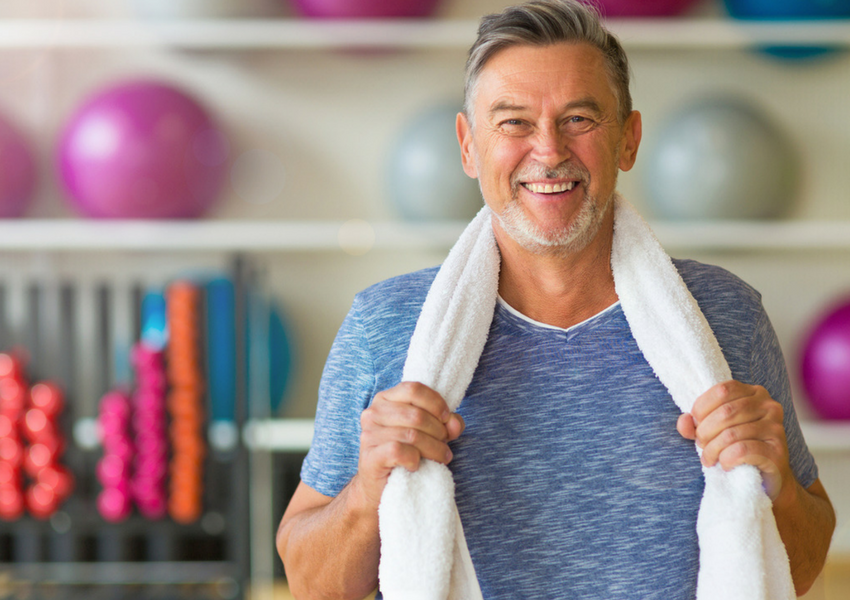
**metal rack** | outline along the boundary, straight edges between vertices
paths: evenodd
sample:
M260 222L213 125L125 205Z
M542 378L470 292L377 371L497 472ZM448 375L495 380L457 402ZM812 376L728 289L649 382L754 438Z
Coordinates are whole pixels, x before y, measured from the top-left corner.
M109 523L96 511L96 498L100 489L94 470L101 452L95 443L69 443L63 461L75 475L75 493L45 521L28 516L12 521L0 521L0 585L10 597L31 597L61 589L65 597L101 596L105 598L144 597L159 597L191 588L195 596L230 600L244 596L252 573L249 543L249 451L241 441L231 448L211 447L204 461L204 515L196 522L184 525L167 518L149 521L136 513L123 522ZM106 282L88 295L97 299L92 306L78 307L81 289L72 282L65 282L48 299L40 282L27 285L28 317L16 336L4 313L9 300L7 286L0 286L0 342L5 347L18 343L28 348L32 368L29 379L51 378L62 383L68 403L60 425L67 440L74 439L74 424L91 416L82 410L116 384L113 345L117 315L132 318L126 325L139 340L141 286L136 286L128 299L133 306L117 307L128 296L116 294ZM236 394L234 405L236 428L247 421L245 334L244 320L235 319L236 341L235 354ZM246 310L246 290L255 277L247 261L237 255L230 268L235 294L235 316ZM88 308L94 328L95 345L83 358L79 314ZM84 360L99 365L96 382L82 391L80 363ZM94 390L95 398L87 397Z

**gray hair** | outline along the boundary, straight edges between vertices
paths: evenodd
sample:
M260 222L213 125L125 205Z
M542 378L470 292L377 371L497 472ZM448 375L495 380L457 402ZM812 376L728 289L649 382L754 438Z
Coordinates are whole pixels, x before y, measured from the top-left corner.
M618 39L603 27L597 9L574 0L533 0L524 4L507 8L500 13L483 17L478 30L478 37L469 51L466 67L463 109L471 124L473 119L473 105L480 74L487 62L499 51L509 47L521 45L546 46L564 42L589 44L600 50L603 54L614 93L618 101L618 118L623 124L632 111L632 100L629 88L630 74L628 59Z

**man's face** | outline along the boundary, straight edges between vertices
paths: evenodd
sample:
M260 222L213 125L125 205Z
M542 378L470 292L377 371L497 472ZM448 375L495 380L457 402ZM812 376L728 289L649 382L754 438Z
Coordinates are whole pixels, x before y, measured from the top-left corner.
M618 102L609 80L602 53L591 45L563 43L544 47L516 46L501 50L489 60L480 74L473 105L475 123L472 129L463 114L458 116L458 132L466 174L478 178L485 201L499 217L497 225L525 249L537 252L571 252L583 249L595 235L606 216L615 189L618 171L632 168L640 139L640 114L634 111L624 124L618 121Z

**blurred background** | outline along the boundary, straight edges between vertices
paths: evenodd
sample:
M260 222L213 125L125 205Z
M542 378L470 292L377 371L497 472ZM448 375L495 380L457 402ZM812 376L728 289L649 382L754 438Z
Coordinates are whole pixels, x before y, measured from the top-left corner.
M481 201L476 184L462 175L453 124L461 102L465 56L481 16L513 3L492 0L3 0L0 14L0 598L289 598L273 538L311 438L318 385L327 352L356 292L386 277L438 264ZM850 0L598 0L632 60L634 107L643 113L644 139L635 170L621 176L620 189L652 222L669 253L725 266L759 290L783 345L799 415L840 518L827 568L808 598L850 598L850 219L850 120L845 116L850 89Z

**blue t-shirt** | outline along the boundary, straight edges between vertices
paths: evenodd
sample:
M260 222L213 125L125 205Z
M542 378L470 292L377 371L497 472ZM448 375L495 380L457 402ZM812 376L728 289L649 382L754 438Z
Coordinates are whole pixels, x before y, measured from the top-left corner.
M531 321L500 301L474 378L459 409L468 427L452 445L456 498L469 548L485 599L694 599L699 564L695 522L705 482L694 444L678 435L675 425L680 412L639 351L618 303L566 330ZM302 481L320 493L335 497L357 472L361 413L377 392L399 384L409 340L436 269L430 269L387 280L358 294L330 352L320 388L314 442L302 468ZM783 405L792 470L806 488L817 478L817 467L803 440L793 407L782 353L757 292L725 270L691 261L674 261L712 327L736 380L764 386Z

